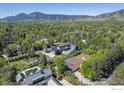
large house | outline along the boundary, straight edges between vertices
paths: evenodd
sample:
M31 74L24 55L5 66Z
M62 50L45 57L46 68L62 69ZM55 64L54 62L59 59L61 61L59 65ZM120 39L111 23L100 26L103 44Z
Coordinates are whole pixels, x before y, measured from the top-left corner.
M55 77L52 76L52 73L50 69L40 70L40 68L38 67L32 67L34 68L30 68L17 74L16 77L16 81L18 85L48 85L47 82L48 84L49 80L52 80L50 79ZM60 85L59 83L55 83L55 84ZM55 79L54 82L56 82Z
M75 52L76 52L76 45L70 44L62 44L60 45L56 48L60 51L61 51L62 54L71 54Z
M76 51L76 45L70 44L54 44L56 45L51 45L50 48L44 49L48 51L43 51L43 55L44 54L50 57L55 57L56 55L63 54L63 55L75 53Z

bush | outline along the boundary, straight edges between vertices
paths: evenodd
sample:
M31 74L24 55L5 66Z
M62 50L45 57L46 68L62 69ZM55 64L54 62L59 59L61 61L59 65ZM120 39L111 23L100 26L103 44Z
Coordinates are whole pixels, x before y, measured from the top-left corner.
M74 74L70 74L72 75L66 75L65 78L67 81L74 85L81 85L81 82L76 78Z

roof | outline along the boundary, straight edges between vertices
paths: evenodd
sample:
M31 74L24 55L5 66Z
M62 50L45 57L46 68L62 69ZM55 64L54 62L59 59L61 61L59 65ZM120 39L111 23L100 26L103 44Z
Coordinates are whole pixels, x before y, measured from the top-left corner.
M62 85L60 82L53 77L51 77L47 84L48 85Z
M24 74L20 73L19 72L16 76L16 81L18 85L21 81L23 81L24 77L25 78Z
M66 50L70 49L70 45L68 44L62 44L58 46L59 49L63 51L63 50L67 51Z
M36 73L31 75L25 79L22 83L22 85L32 85L43 84L47 83L49 79L52 75L52 73L50 69L48 69L41 71L41 69L38 73L37 71Z
M40 71L40 68L37 66L33 67L32 67L21 72L26 76L24 77L26 77L30 76L32 74ZM34 70L36 71L33 71Z
M66 64L70 70L71 69L73 71L77 70L80 66L81 63L83 62L81 58L75 58L77 57L73 58L75 57L71 58L65 60Z

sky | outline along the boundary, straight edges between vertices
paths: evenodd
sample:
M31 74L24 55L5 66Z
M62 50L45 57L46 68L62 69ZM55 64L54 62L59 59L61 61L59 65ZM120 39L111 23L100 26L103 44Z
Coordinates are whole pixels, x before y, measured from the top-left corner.
M16 4L12 3L5 4L0 3L0 18L2 18L7 16L11 16L15 15L19 13L26 13L28 14L32 12L40 12L50 14L58 14L73 15L96 15L100 14L114 11L122 9L124 9L124 4L120 3L122 4L117 3L113 4L97 3L91 4L90 2L89 4L83 3L82 4L76 3L71 4L73 3L68 4L67 3L63 4L65 3L46 3L48 4L44 3L32 3L34 4L29 3L25 4L27 3L14 3Z

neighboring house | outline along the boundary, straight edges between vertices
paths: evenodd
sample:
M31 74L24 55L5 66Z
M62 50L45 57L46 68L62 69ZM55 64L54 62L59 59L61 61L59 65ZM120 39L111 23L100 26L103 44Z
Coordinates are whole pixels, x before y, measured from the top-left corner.
M25 79L22 83L22 85L45 85L49 80L52 75L52 74L51 70L47 69L49 70L43 70L42 72L42 70L34 74L33 74Z
M57 46L57 49L61 51L66 51L70 49L70 45L68 44L61 44Z
M54 80L54 77L52 75L52 73L50 69L40 70L40 68L38 67L32 67L34 68L30 68L21 72L16 75L16 81L18 85L56 85L54 84L58 85L62 85L60 84L59 83L55 78Z
M46 84L49 80L51 76L52 78L52 73L50 69L40 70L39 67L34 67L29 69L28 69L17 74L16 77L16 81L18 85L41 85Z
M42 54L43 54L51 58L54 58L56 55L54 51L47 52L43 51L42 50Z
M69 45L65 48L67 49L63 49L62 51L62 54L71 54L76 52L76 45L70 44L72 45ZM69 48L67 48L67 47L68 47Z
M57 55L62 54L66 55L64 54L71 54L76 52L76 45L70 44L54 44L56 45L51 45L50 48L48 48L42 52L44 54L52 58L56 56Z
M37 66L30 68L25 70L20 73L22 73L26 76L24 77L27 77L33 74L35 74L35 73L40 71L41 69Z
M76 52L76 45L70 44L60 44L56 47L59 52L60 50L60 53L65 55L66 54L71 54L75 52Z
M18 73L16 76L16 81L17 85L20 85L25 78L25 75L22 73Z

